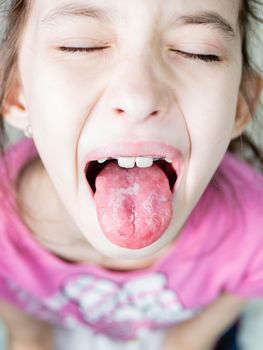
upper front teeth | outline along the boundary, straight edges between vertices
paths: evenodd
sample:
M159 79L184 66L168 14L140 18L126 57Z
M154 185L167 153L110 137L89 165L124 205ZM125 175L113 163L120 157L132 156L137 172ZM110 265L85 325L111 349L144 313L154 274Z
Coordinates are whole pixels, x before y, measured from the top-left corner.
M135 162L137 167L144 168L152 166L153 162L153 158L149 157L120 157L117 159L119 167L128 168L132 168L135 166Z
M118 165L121 167L126 168L132 168L135 166L135 162L137 167L144 168L151 167L154 161L157 160L162 159L164 158L157 157L148 157L144 156L146 157L123 157L113 158L116 159L118 161ZM99 163L103 163L107 160L106 158L104 159L98 160ZM169 163L172 163L172 160L165 158L164 159Z

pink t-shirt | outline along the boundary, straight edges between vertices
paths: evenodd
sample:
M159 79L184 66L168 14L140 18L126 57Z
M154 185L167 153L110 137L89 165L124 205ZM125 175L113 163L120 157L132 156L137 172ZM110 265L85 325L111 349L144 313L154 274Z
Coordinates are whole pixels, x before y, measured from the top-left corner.
M102 333L116 339L132 339L145 329L160 329L193 316L225 291L246 298L263 297L263 176L228 153L224 158L211 182L186 223L176 242L167 255L150 267L143 270L127 272L115 272L87 263L68 263L53 255L38 244L18 216L15 200L12 196L14 184L23 165L36 155L36 150L32 140L24 139L13 146L6 152L5 157L9 166L10 179L2 160L0 166L1 183L0 220L0 298L13 304L31 314L54 323L70 327L81 324L91 328L94 332Z

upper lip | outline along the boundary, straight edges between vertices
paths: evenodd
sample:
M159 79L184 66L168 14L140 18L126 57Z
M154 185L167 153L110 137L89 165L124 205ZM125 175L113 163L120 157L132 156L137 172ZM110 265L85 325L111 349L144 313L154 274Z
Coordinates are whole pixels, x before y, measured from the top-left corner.
M104 146L94 149L86 154L85 159L85 167L90 161L94 161L107 158L128 157L151 156L160 157L170 159L173 161L173 166L178 173L182 165L183 159L183 155L181 151L177 148L171 145L165 143L153 141L154 142L148 142L142 141L140 142L122 142L104 145Z

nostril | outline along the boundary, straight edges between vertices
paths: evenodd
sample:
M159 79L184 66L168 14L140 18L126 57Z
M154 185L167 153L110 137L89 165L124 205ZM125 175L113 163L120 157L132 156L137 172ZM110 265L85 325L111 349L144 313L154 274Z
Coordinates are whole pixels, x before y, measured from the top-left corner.
M141 119L144 115L146 120L147 117L154 117L159 115L161 111L157 109L153 111L149 113L150 112L146 113L140 113L141 117L142 115ZM127 111L123 109L119 108L114 108L113 111L116 115L122 115L126 114L128 115ZM130 116L134 116L139 115L138 113L130 113Z
M117 108L115 108L114 111L116 114L123 114L124 112L124 110Z
M153 116L155 116L160 112L158 110L154 111L149 115Z

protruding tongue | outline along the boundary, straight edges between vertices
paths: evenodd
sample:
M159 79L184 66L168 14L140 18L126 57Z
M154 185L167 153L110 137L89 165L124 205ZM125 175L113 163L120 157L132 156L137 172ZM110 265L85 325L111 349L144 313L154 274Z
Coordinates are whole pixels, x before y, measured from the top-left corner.
M155 164L148 168L141 168L135 167L130 169L120 168L116 162L109 162L97 177L96 184L95 201L99 223L106 237L113 243L122 247L133 249L139 249L148 246L158 239L165 231L169 225L172 217L172 194L170 188L168 179L163 170Z

